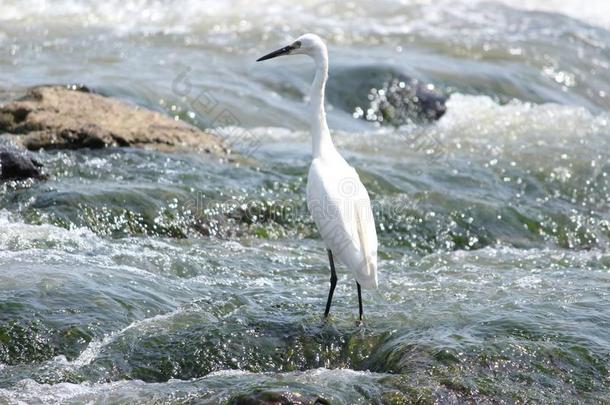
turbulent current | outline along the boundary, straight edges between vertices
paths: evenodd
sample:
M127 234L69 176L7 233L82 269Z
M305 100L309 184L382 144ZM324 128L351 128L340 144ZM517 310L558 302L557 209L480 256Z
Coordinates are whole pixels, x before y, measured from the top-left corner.
M0 403L81 403L85 402L234 403L253 399L299 403L610 403L610 7L606 1L456 1L246 2L124 0L101 3L91 0L2 0L0 8L0 103L14 100L34 84L81 83L103 94L160 111L223 136L233 153L230 159L127 148L36 151L50 177L45 181L0 184ZM304 194L311 149L305 105L314 65L302 56L256 64L253 60L305 32L314 32L328 40L331 63L327 100L328 117L335 144L360 174L371 195L379 239L379 290L364 292L365 324L357 324L357 297L354 279L341 267L330 321L321 321L330 277L325 248L305 207ZM440 118L420 117L403 100L412 81L445 101Z

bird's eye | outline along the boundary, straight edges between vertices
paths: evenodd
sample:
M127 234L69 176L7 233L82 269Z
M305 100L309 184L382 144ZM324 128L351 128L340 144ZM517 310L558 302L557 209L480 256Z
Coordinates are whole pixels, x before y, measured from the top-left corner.
M301 46L301 41L295 41L292 46L296 49L300 48Z

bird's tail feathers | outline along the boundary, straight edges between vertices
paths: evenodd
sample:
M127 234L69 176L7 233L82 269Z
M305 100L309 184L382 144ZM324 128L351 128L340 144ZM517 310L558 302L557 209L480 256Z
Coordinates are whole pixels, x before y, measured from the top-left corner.
M361 220L360 211L356 210L357 227L361 253L362 253L362 262L358 267L355 275L358 282L363 288L377 288L378 284L376 256L367 256L367 253L370 252L369 247L367 243L367 239L363 233L363 228Z

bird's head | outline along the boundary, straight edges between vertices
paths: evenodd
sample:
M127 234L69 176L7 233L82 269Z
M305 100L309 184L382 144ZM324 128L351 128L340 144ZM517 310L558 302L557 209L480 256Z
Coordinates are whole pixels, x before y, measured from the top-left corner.
M287 55L296 55L298 54L307 55L317 60L321 57L326 57L327 53L326 46L320 37L314 34L304 34L290 44L257 59L257 62L266 60L280 56Z

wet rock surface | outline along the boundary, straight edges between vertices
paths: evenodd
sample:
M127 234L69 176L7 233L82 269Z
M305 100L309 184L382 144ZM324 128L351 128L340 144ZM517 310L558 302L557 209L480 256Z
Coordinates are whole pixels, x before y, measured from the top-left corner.
M420 82L416 79L402 78L398 77L387 81L379 88L371 88L368 98L370 102L368 108L355 111L355 115L366 120L395 125L400 125L411 122L426 121L435 121L441 118L446 111L445 104L447 97L435 91L434 86Z
M331 403L324 398L318 397L304 396L297 392L278 392L262 390L255 390L254 392L247 394L240 394L228 402L232 405L305 405L309 404L314 405L327 405Z
M220 139L216 136L202 131L181 121L177 121L165 115L94 93L85 87L67 86L40 86L29 89L24 98L0 107L0 131L18 135L18 142L30 150L61 148L99 148L115 146L125 146L144 147L163 150L182 149L194 150L221 155L226 151Z
M38 179L42 179L46 177L42 171L42 164L32 156L24 151L3 147L0 146L0 181L15 180L23 180L31 178Z
M447 95L437 88L431 83L410 77L391 68L366 67L339 69L331 74L329 81L328 99L331 104L351 113L356 117L381 124L398 126L412 122L420 123L438 120L445 114Z

